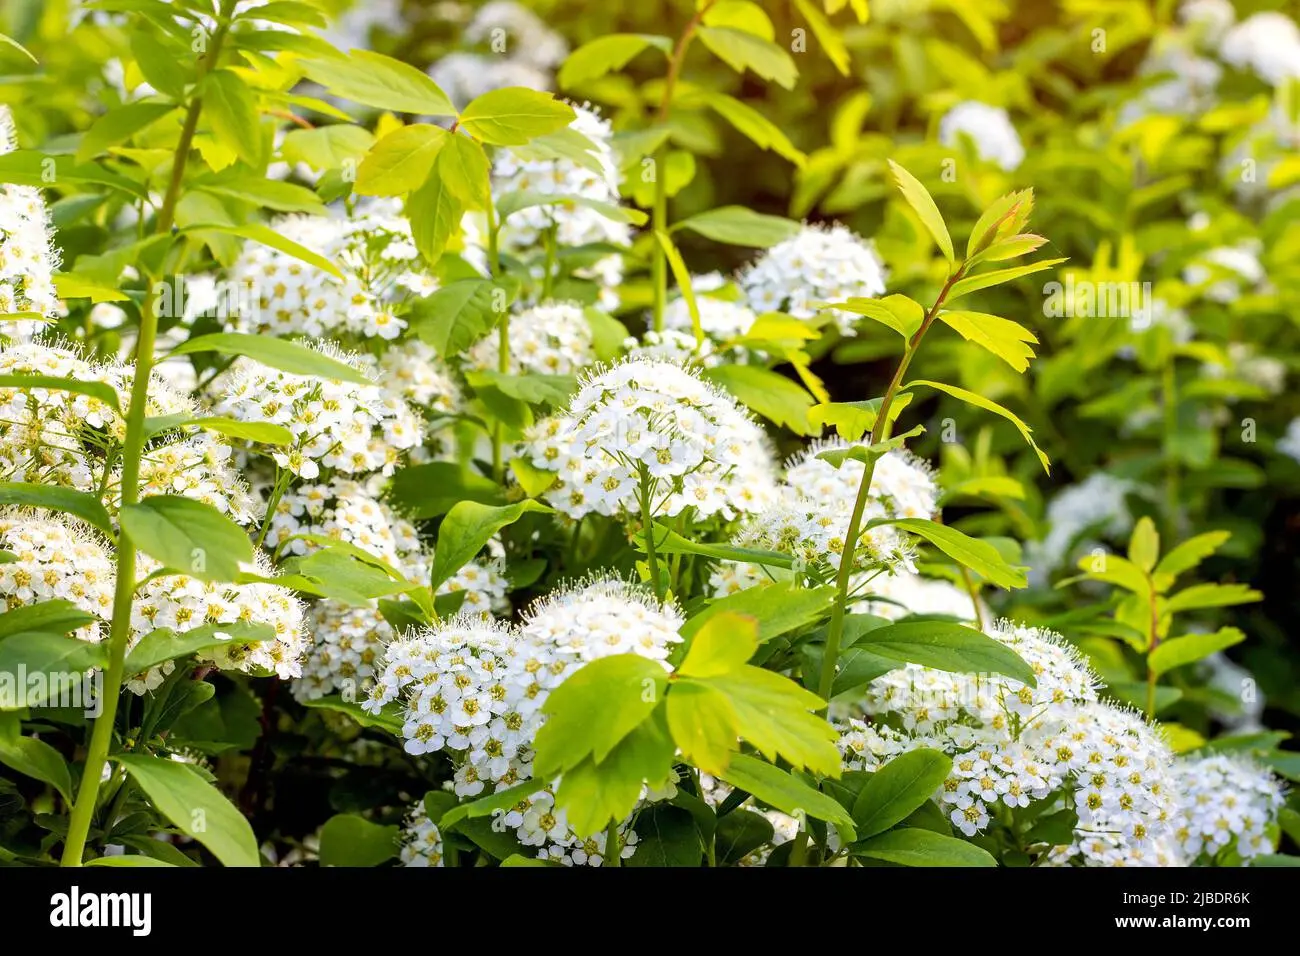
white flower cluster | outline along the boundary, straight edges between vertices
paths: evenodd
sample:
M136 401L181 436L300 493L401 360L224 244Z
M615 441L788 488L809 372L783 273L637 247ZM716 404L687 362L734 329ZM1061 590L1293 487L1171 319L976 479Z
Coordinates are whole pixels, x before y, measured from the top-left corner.
M444 846L441 833L437 825L430 820L422 800L412 809L398 838L400 847L399 858L402 865L406 867L444 867Z
M59 517L46 517L6 509L0 512L0 548L14 557L0 565L0 595L7 610L51 600L66 600L90 615L107 620L111 614L116 570L105 544L79 524ZM74 637L96 644L107 631L97 622L92 622L72 633Z
M733 399L686 368L662 361L629 359L586 380L565 411L530 428L524 448L534 466L558 473L560 483L545 495L549 503L568 516L578 518L590 513L624 517L641 514L639 495L643 476L650 487L653 514L675 516L690 506L701 519L719 515L726 519L757 511L771 500L775 486L773 460L763 431Z
M395 513L380 497L377 477L361 480L336 476L327 482L291 486L281 497L271 518L265 541L267 546L293 555L307 555L317 547L300 535L316 535L360 548L411 576L422 575L428 567L421 555L422 546L413 524Z
M1188 860L1210 859L1231 845L1243 861L1273 851L1273 843L1267 829L1275 820L1284 800L1283 788L1268 770L1247 759L1229 755L1216 755L1207 757L1182 759L1174 764L1175 788L1179 796L1179 812L1174 836Z
M0 315L31 311L50 318L58 311L58 301L52 277L58 268L58 255L52 244L52 233L45 203L38 188L0 183ZM11 339L29 338L43 329L44 321L26 320L5 321L2 332ZM0 105L0 155L12 152L16 146L12 117L7 107Z
M541 91L549 89L552 82L551 74L522 60L501 55L487 55L461 51L454 51L440 58L428 68L427 73L457 107L462 108L471 101L488 92L507 87L521 87Z
M1007 110L977 101L964 101L951 108L940 120L939 139L945 146L952 147L958 145L960 137L969 137L981 159L994 163L1009 173L1019 167L1025 158L1025 151Z
M464 41L474 46L489 45L491 53L453 52L441 58L427 72L460 109L480 95L500 88L518 86L536 90L549 90L553 84L552 70L567 56L568 48L564 38L549 28L530 9L508 0L493 0L480 9L468 25L463 36Z
M805 567L824 563L837 570L847 544L845 539L865 467L859 460L847 459L838 467L818 456L824 452L843 450L851 445L839 438L814 442L786 465L785 482L775 503L746 522L737 538L739 544L790 553ZM929 468L912 454L900 449L877 459L862 525L880 518L931 518L937 511L937 484ZM911 569L911 551L908 539L888 524L862 531L855 552L855 569L866 571L899 566Z
M872 681L859 703L862 711L897 726L848 719L840 743L848 768L872 770L898 754L919 747L933 747L953 756L953 770L936 796L954 826L970 837L987 828L994 806L1021 807L1063 791L1077 814L1076 843L1055 853L1063 860L1080 853L1086 862L1098 864L1091 841L1099 835L1117 852L1146 851L1168 835L1174 812L1174 792L1171 782L1171 753L1150 725L1137 715L1097 700L1094 675L1077 652L1048 632L1002 622L987 633L1016 652L1034 670L1035 688L1001 675L950 674L910 664Z
M343 273L344 280L271 247L250 241L231 270L232 281L247 293L237 298L249 300L224 319L233 331L312 338L349 336L393 340L407 325L393 310L407 292L429 293L438 287L420 268L420 259L407 221L385 202L361 205L352 218L301 215L286 217L272 225L277 233L333 261Z
M1266 281L1267 276L1260 260L1260 250L1257 244L1249 242L1233 246L1214 247L1184 269L1183 280L1189 285L1195 287L1205 286L1202 294L1210 301L1227 304L1234 302Z
M508 323L509 349L509 373L516 374L575 375L596 361L591 326L580 307L570 303L548 303L527 308L511 316ZM469 362L474 368L497 371L499 363L499 338L495 331L474 345L468 352Z
M1226 364L1207 362L1201 366L1202 373L1206 378L1215 379L1229 377L1257 387L1269 395L1279 395L1283 393L1288 369L1286 363L1270 355L1260 354L1255 345L1244 342L1233 342L1228 345L1226 352Z
M773 246L741 273L738 280L751 308L757 313L778 310L802 319L815 317L814 302L835 302L854 297L870 298L884 295L887 272L872 243L862 239L845 227L835 225L829 228L806 226L796 235ZM856 336L856 315L840 310L830 310L842 336Z
M311 642L304 621L304 605L289 590L262 582L239 584L206 582L183 574L152 577L141 587L132 608L132 644L155 629L166 628L179 634L206 625L260 624L269 626L275 633L269 640L250 643L235 641L197 653L198 658L212 662L222 669L248 672L271 671L282 679L300 676L302 659ZM155 688L171 669L170 663L129 684L137 693ZM275 570L266 556L259 554L243 569L264 578L274 578ZM142 574L148 575L161 569L159 564L142 554L137 561Z
M588 166L567 158L535 158L525 150L505 148L498 151L493 164L493 194L498 197L517 192L537 193L550 197L568 197L616 206L620 203L618 159L612 146L612 124L588 107L574 105L575 118L568 128L587 138L594 146L587 150L592 162ZM557 244L564 249L591 244L630 245L631 226L606 217L598 208L571 201L561 201L549 204L529 206L512 214L502 225L499 239L501 251L518 255L541 249L547 232L554 226ZM601 305L612 309L618 301L615 290L621 281L623 269L622 255L610 254L573 274L596 281L602 288Z
M1138 96L1123 106L1119 118L1119 126L1127 126L1145 117L1155 115L1189 116L1200 114L1215 104L1217 88L1223 73L1222 67L1212 59L1199 55L1177 42L1162 42L1158 38L1138 71L1144 76L1171 76L1145 88Z
M310 629L314 642L303 665L302 679L294 683L294 695L301 700L313 700L335 692L349 700L359 700L369 693L386 647L396 639L396 633L375 605L352 606L329 600L315 602L310 611ZM469 562L438 588L437 595L464 593L461 615L489 618L492 613L508 610L507 592L509 585L499 560Z
M387 344L379 358L366 354L359 357L365 372L376 381L386 393L399 397L410 405L436 415L454 415L461 409L463 401L461 391L447 365L432 347L417 339L409 339Z
M1271 86L1279 86L1289 79L1300 79L1300 29L1294 20L1282 13L1269 11L1257 13L1245 19L1228 30L1219 49L1219 55L1226 62L1239 69L1252 71Z
M491 0L479 9L465 30L464 39L470 43L494 42L503 33L506 39L505 53L541 69L551 69L561 64L568 55L568 46L563 36L553 30L531 9L513 0Z
M294 439L289 448L276 450L273 456L278 465L309 481L320 475L322 467L350 474L376 472L391 475L403 454L421 444L422 422L406 402L376 385L358 385L337 380L289 373L240 358L228 373L215 379L214 412L242 421L274 423L288 428ZM326 343L313 346L325 356L361 369L364 364Z
M105 488L110 506L117 496L119 470L104 476L106 452L125 439L126 423L119 411L98 398L67 390L0 386L0 474L13 480L60 485L91 493ZM154 436L145 448L140 472L141 494L176 494L199 499L244 525L256 519L257 510L246 485L234 466L231 446L212 434L183 426ZM96 364L83 359L72 349L37 343L20 343L0 352L0 374L13 375L33 374L107 385L116 393L120 408L129 405L134 369L120 363ZM154 374L145 408L147 417L195 416L198 406Z
M382 669L363 707L374 714L394 699L403 702L405 749L413 755L448 750L457 756L456 791L459 796L477 795L486 787L509 787L532 777L532 744L544 719L540 710L551 690L586 662L614 654L635 653L661 662L680 638L681 615L675 607L654 601L639 589L616 579L597 579L551 594L531 608L517 629L480 617L459 616L436 627L396 639L387 647ZM587 845L570 830L562 812L556 811L546 782L540 780L538 791L502 817L498 825L513 829L525 845L543 847L542 856L567 857L568 862L599 862L604 843ZM635 842L628 836L625 851Z

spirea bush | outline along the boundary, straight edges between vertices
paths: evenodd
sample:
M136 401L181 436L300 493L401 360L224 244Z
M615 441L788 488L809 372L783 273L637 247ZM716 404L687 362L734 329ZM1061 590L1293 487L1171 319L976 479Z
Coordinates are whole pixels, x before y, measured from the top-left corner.
M1300 833L1296 628L1300 483L1300 27L1274 3L969 4L894 0L677 0L664 4L132 1L49 6L17 0L0 11L0 843L0 865L684 866L1292 866Z

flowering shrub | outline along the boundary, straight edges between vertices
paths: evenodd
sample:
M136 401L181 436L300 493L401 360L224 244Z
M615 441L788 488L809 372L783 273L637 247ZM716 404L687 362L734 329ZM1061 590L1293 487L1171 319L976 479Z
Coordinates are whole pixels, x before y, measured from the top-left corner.
M791 6L715 1L594 5L564 17L549 3L344 4L144 1L53 11L39 24L0 12L0 595L0 863L410 866L1250 866L1294 864L1300 835L1296 780L1295 518L1300 492L1300 409L1291 386L1300 352L1300 27L1265 3L982 4L796 0Z

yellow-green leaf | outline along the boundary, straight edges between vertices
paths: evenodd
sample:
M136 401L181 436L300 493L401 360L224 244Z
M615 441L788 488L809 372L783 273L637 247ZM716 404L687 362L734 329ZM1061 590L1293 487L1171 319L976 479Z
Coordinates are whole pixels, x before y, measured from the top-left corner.
M360 195L391 196L403 195L419 187L429 175L440 152L449 139L448 132L438 127L426 124L416 124L404 127L386 136L371 148L358 168L354 191Z
M905 390L920 386L925 386L942 391L960 400L984 409L1000 416L1011 422L1017 429L1036 454L1045 472L1050 473L1050 461L1033 440L1031 429L1017 416L1002 406L982 396L959 387L928 380L915 380L905 385Z
M950 262L956 260L952 241L942 216L927 189L909 172L891 159L889 165L899 188L906 200L935 240L941 251Z
M938 318L968 341L974 342L1000 358L1018 372L1026 371L1035 353L1027 343L1037 343L1037 338L1032 332L1015 322L989 314L967 311L952 311L946 310L939 313Z

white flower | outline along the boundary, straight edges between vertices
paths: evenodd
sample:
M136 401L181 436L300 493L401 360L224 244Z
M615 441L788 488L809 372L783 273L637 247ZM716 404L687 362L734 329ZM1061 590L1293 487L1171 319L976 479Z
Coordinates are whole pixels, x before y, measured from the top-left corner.
M1139 69L1141 76L1170 75L1170 78L1146 87L1137 97L1124 105L1119 116L1119 126L1126 126L1144 117L1154 115L1193 116L1203 112L1215 104L1217 87L1223 74L1223 68L1215 61L1195 54L1178 42L1164 42L1158 38Z
M439 828L429 819L422 800L415 804L408 816L399 837L400 850L399 857L402 865L408 867L444 867L444 846Z
M513 374L530 373L553 375L574 375L596 361L591 326L580 307L570 303L549 303L524 309L510 317L508 325L509 345L509 372ZM499 367L499 337L494 330L470 349L468 357L472 367L496 372Z
M1211 249L1184 269L1183 278L1188 285L1195 287L1205 286L1202 293L1209 300L1221 303L1235 302L1243 293L1261 285L1267 278L1260 260L1258 247L1251 243L1243 243L1236 246L1228 246Z
M1284 391L1287 372L1287 364L1271 356L1259 354L1252 344L1241 342L1229 343L1226 353L1227 364L1207 363L1202 366L1202 373L1208 378L1230 377L1257 387L1269 395L1278 395Z
M1278 812L1284 801L1283 789L1271 772L1246 758L1221 754L1207 757L1179 759L1174 765L1174 784L1179 800L1175 837L1188 858L1210 860L1226 848L1232 847L1243 862L1256 856L1274 851L1274 843L1267 830L1275 825Z
M407 324L394 311L408 296L410 287L428 288L408 222L389 201L373 201L360 204L351 218L319 216L289 216L272 225L277 233L330 259L344 275L343 280L283 252L258 243L249 242L231 270L231 283L238 292L228 295L224 318L230 330L284 336L299 335L314 339L349 335L361 338L397 339Z
M1185 0L1179 7L1178 17L1181 22L1201 32L1207 41L1216 42L1236 21L1236 13L1230 0Z
M438 356L434 349L417 338L389 344L378 358L368 355L360 356L366 371L386 393L404 400L411 405L438 415L454 415L461 409L463 398L461 391L445 362Z
M11 509L0 510L0 548L14 557L0 565L0 596L7 610L53 600L65 600L105 623L111 616L116 569L107 545L79 524L59 516L44 517ZM73 631L74 637L96 644L108 631L97 620Z
M1277 451L1292 458L1300 464L1300 417L1291 420L1288 425L1284 437L1277 442L1275 446Z
M684 620L676 607L657 601L643 589L616 578L598 578L568 589L553 592L532 605L527 611L521 633L527 641L551 648L564 659L585 662L615 654L634 653L652 660L665 661L675 644L681 642L680 628Z
M693 371L662 361L629 359L586 380L566 410L529 430L524 449L534 466L558 473L559 485L546 493L548 502L574 519L593 512L618 517L639 516L643 508L639 496L643 479L650 487L652 514L674 516L690 506L700 519L720 515L726 519L758 510L773 496L774 469L765 433L730 396L699 378Z
M0 314L34 312L51 319L57 314L59 304L52 275L59 270L59 256L52 243L52 232L46 206L39 188L0 183ZM3 333L12 340L29 339L43 329L45 321L13 320L4 322ZM0 156L12 152L16 147L12 117L7 106L0 106Z
M320 466L351 474L369 472L392 473L403 454L421 443L420 419L404 401L375 384L365 385L289 373L241 358L232 369L214 382L214 412L243 421L268 422L289 428L294 443L274 453L279 465L305 478L317 477ZM312 346L328 357L360 369L364 364L327 343L317 343Z
M563 36L553 30L535 13L523 5L512 0L489 0L475 15L466 28L464 38L470 43L492 42L494 53L504 53L513 59L520 60L538 69L552 69L564 61L568 54L568 46ZM505 38L505 51L497 48L497 38L503 33Z
M469 102L486 93L508 87L520 87L542 91L549 89L553 83L549 71L539 69L519 59L508 58L498 54L484 54L456 51L443 56L428 68L427 73L458 108L464 108Z
M1224 61L1241 70L1250 70L1272 86L1279 86L1289 78L1300 78L1300 30L1294 20L1281 13L1272 11L1256 13L1232 27L1224 37L1218 53Z
M311 642L304 623L304 606L290 590L268 583L235 584L226 582L207 582L178 573L149 578L140 588L132 609L132 644L153 630L165 628L180 634L205 625L264 624L274 631L268 640L250 643L231 642L202 651L197 655L223 669L248 672L271 671L283 679L300 676L302 659ZM276 575L269 559L259 553L244 570L267 579ZM142 576L162 569L161 565L141 553L137 561ZM139 693L152 686L145 678L127 684Z
M315 535L361 548L411 577L425 576L427 565L415 528L379 498L379 481L374 478L362 481L336 476L326 483L299 483L286 491L278 501L265 540L267 546L292 555L306 555L316 550L316 545L299 536Z
M1131 528L1133 519L1125 498L1135 490L1132 483L1103 472L1095 472L1082 482L1067 487L1058 492L1048 505L1044 521L1049 532L1041 542L1030 542L1026 549L1026 561L1039 579L1060 566L1072 556L1071 548L1085 531L1091 531L1107 538L1114 538L1124 534Z
M827 228L806 225L798 234L772 247L742 272L738 280L752 310L757 313L779 310L804 320L817 315L812 303L841 301L851 297L877 297L885 293L886 269L871 243L860 238L845 227L837 225ZM842 336L854 336L856 317L840 310L831 311Z
M946 146L952 147L957 145L960 137L967 136L972 140L980 157L997 165L1008 172L1016 169L1025 159L1025 150L1006 110L976 101L965 101L951 108L940 120L939 139Z

